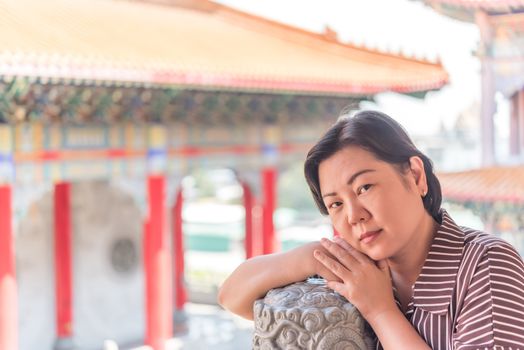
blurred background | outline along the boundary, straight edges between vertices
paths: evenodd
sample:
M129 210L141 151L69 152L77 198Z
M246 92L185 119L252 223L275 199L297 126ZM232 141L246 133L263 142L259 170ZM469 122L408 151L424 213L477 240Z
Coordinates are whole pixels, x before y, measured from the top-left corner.
M444 191L444 206L459 223L503 237L524 255L524 1L518 0L272 0L260 1L248 0L0 0L0 350L99 349L251 349L252 323L225 312L216 303L217 290L227 275L247 257L291 249L303 243L334 235L330 222L317 211L304 179L302 167L308 149L340 115L359 108L382 110L401 122L418 146L433 160Z

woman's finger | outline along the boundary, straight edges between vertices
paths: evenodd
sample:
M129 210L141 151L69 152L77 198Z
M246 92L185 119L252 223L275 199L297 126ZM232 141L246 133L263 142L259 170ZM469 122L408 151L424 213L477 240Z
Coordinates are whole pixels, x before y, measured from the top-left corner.
M340 237L336 236L338 237L334 237L334 242L338 244L342 247L348 252L360 263L368 263L373 261L366 255L353 248L349 243Z
M332 240L341 246L348 251L350 251L354 249L347 241L343 239L339 236L335 236Z
M386 259L384 259L376 262L376 265L381 271L387 275L390 280L391 278L391 273L389 265Z
M327 281L327 287L342 295L343 295L345 290L344 286L345 287L344 283L333 281Z
M322 246L325 248L348 269L351 270L355 269L357 264L359 263L349 252L337 243L331 241L327 239L323 238L321 241Z
M350 278L351 272L343 265L337 260L330 257L324 253L319 250L315 250L313 254L315 258L319 261L329 270L335 275L343 281L344 281Z

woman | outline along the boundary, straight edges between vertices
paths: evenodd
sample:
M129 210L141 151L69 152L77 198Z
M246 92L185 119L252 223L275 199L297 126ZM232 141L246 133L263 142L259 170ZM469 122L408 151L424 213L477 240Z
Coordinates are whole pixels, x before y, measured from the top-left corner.
M304 279L315 274L325 277L328 286L347 298L361 313L376 333L379 342L377 348L394 349L524 349L524 263L518 253L507 243L493 236L467 228L457 226L441 206L441 190L430 160L418 150L400 125L387 115L372 111L361 111L351 118L340 119L309 152L305 164L305 175L315 201L321 212L328 215L340 238L311 243L287 252L253 258L240 265L224 283L219 293L219 302L226 308L246 318L253 318L252 303L266 294L268 290Z

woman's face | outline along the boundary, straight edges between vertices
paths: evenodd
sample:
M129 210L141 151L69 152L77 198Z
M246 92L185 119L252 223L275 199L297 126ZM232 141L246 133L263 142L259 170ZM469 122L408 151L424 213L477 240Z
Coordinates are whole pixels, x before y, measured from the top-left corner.
M414 156L410 163L411 167L402 175L397 168L386 162L376 159L372 153L355 146L348 146L320 163L319 170L320 187L324 203L335 228L343 238L352 246L375 260L390 258L409 252L410 243L417 240L417 233L422 229L424 217L427 213L424 208L421 196L427 188L422 162Z

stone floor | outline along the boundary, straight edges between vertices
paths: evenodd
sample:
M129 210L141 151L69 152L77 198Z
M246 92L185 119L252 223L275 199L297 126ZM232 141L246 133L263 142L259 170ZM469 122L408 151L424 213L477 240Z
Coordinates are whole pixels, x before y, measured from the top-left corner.
M230 313L215 305L189 303L186 304L187 326L186 331L178 335L169 341L166 350L205 350L209 349L218 350L246 350L251 349L251 344L253 328L253 323ZM146 346L137 346L133 347L107 348L107 350L149 350L150 348Z
M208 349L219 350L244 350L251 349L251 344L253 328L253 322L244 319L230 313L215 305L194 304L188 303L186 309L188 317L188 330L186 334L174 339L175 349L200 350Z

